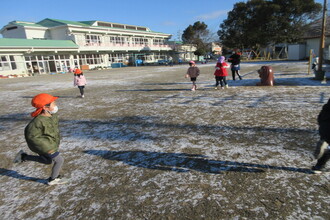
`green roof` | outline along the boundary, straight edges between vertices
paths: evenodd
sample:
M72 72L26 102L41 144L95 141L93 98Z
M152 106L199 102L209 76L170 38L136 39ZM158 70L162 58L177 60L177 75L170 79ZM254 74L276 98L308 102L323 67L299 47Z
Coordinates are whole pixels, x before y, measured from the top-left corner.
M10 25L25 26L40 27L44 27L40 25L33 22L16 21L13 21L9 23Z
M96 21L97 20L94 20L90 21L78 21L81 23L86 24L90 26L92 26Z
M67 40L42 40L26 39L6 38L0 38L0 47L34 47L36 48L40 47L42 48L46 47L51 48L78 48L78 44L77 46L73 41Z
M72 21L63 20L55 19L51 19L47 18L39 22L36 23L38 24L45 27L52 27L66 25L70 25L87 26L91 26L89 25L84 23Z
M131 29L124 29L115 27L99 26L92 26L97 22L103 22L103 21L92 20L90 21L81 21L75 22L77 21L72 21L56 19L46 18L36 23L32 22L16 21L11 22L8 24L12 25L29 26L45 28L50 28L60 26L70 25L74 25L82 27L83 27L104 28L116 30L129 30L133 31ZM165 34L165 33L160 32L152 31L149 29L151 31L139 30L134 30L134 31L143 32ZM138 27L149 28L143 26L129 25L130 26L134 26ZM109 22L104 22L106 23L108 23ZM125 24L120 24L123 25Z

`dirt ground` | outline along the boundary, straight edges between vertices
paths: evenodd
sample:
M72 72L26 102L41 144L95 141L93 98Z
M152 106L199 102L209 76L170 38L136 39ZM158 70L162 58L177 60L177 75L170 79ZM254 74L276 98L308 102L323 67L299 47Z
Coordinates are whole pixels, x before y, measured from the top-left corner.
M73 78L72 74L43 75L25 78L0 79L0 166L0 205L1 219L186 219L330 219L328 209L330 198L329 174L315 175L310 170L315 161L311 155L318 137L316 117L330 97L329 84L313 80L313 76L307 74L306 62L275 62L270 64L274 68L276 87L260 87L254 86L259 80L256 70L266 63L242 63L243 80L234 81L228 76L229 89L214 90L214 64L199 65L202 73L198 79L198 91L190 92L191 82L184 78L187 66L174 66L134 67L86 72L87 84L84 99L78 98L78 89L73 87ZM30 103L33 96L43 92L58 96L61 135L61 153L65 159L62 174L71 179L67 185L47 186L44 180L49 177L51 166L28 162L13 165L12 160L20 148L30 153L23 136L24 128L31 119L29 114L34 110Z

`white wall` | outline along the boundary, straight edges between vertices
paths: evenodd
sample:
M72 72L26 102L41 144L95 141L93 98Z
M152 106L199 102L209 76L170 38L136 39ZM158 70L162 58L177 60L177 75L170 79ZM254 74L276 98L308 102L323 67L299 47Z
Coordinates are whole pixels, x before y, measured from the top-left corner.
M26 39L42 38L48 39L46 38L48 37L47 34L46 30L41 30L29 29L24 30L26 31Z
M8 69L4 70L0 70L0 75L4 75L4 76L16 74L17 75L23 74L27 74L28 72L26 68L26 66L23 54L18 54L4 53L0 53L0 56L6 56L6 57L9 62L9 56L14 56L16 67L16 69L12 69L12 64L10 61L10 70Z
M308 41L307 39L306 46L306 52L305 50L306 56L310 57L309 56L310 50L311 50L311 48L318 57L319 52L319 48L320 44L319 46L320 42L319 39L309 39Z
M288 59L291 60L300 60L304 59L309 56L306 56L306 46L301 44L296 44L292 45L288 45Z
M62 27L58 28L50 29L50 36L52 40L71 40L71 36L68 36L68 29L65 27Z
M8 31L7 30L3 31L2 36L3 34L3 38L21 38L25 39L26 37L25 29L21 26L17 26L17 29L13 29Z

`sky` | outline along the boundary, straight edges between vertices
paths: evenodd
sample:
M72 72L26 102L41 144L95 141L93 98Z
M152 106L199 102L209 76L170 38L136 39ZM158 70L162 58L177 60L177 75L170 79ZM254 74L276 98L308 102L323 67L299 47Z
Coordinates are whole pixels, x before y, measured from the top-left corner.
M54 1L36 0L7 0L1 1L0 16L0 29L10 22L15 20L22 21L37 22L47 18L75 21L79 21L96 20L134 25L144 26L148 27L153 31L161 32L173 35L172 40L180 40L178 36L181 36L183 31L190 25L192 25L197 21L201 21L207 24L210 31L215 33L219 30L219 26L226 17L228 12L232 10L235 3L242 2L247 2L247 0L171 0L164 1L150 0L140 0L142 1L130 0L115 1L113 0L94 0L90 1L72 0L58 0ZM323 3L325 0L317 0L314 2Z

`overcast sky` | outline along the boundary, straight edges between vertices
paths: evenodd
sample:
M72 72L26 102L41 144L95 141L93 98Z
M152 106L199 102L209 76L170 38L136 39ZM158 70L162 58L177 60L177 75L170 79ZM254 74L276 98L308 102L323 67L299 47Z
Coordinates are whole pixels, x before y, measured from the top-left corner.
M227 16L227 12L232 10L235 3L240 2L246 2L247 0L170 0L163 1L151 0L124 0L120 1L108 0L93 0L89 1L73 0L56 0L52 1L38 0L7 0L1 1L0 28L14 20L37 22L45 18L49 18L76 21L98 20L112 22L144 26L149 27L151 30L171 34L173 35L172 39L176 40L179 32L181 36L183 30L197 21L204 21L212 32L217 32L219 25ZM316 0L315 2L323 3L325 0Z

